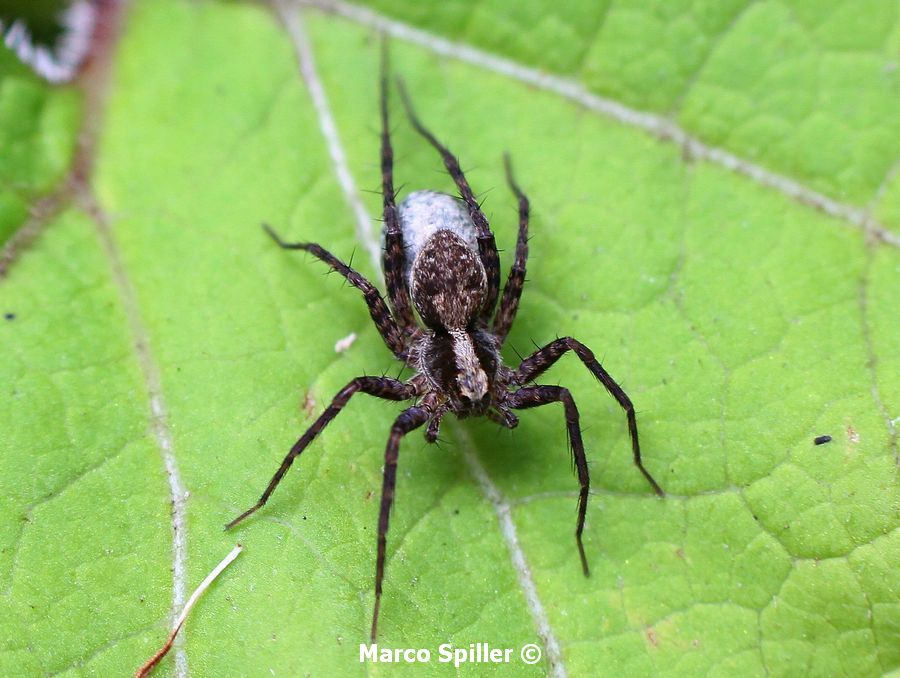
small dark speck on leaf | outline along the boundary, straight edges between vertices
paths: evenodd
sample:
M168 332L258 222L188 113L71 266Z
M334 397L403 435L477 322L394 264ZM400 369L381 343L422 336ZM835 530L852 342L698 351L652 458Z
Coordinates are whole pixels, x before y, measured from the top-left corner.
M459 515L460 511L458 508L453 510L453 515Z
M831 441L832 437L829 435L822 435L816 437L813 441L815 445L820 445L825 444Z
M15 319L16 318L16 314L11 312L7 312L5 313L4 314L4 318L9 321L11 321Z

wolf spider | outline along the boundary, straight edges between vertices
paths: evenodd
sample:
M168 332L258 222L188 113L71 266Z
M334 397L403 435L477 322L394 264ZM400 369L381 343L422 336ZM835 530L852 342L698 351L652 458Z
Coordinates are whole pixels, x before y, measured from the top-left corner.
M576 404L567 388L533 382L567 352L572 350L625 411L635 464L658 496L664 492L642 464L635 413L631 400L585 345L571 337L559 338L534 352L513 369L504 365L499 351L513 323L524 284L528 251L529 201L513 177L509 155L504 157L507 182L518 203L518 234L514 262L500 296L500 266L494 235L455 157L418 119L402 82L398 81L400 96L412 127L437 150L461 197L429 191L414 191L397 207L393 179L393 155L388 122L388 81L385 63L380 81L381 157L383 209L383 269L391 309L371 282L316 243L287 243L265 224L264 229L282 249L305 250L329 265L362 293L379 333L396 358L416 372L407 382L387 377L360 376L350 381L288 452L257 503L228 524L228 530L263 506L295 460L357 392L395 401L417 399L417 403L401 412L391 427L384 458L383 478L378 527L374 606L370 637L375 643L385 567L386 539L394 497L400 441L407 433L425 425L425 440L435 443L443 416L451 412L458 418L482 415L511 430L519 423L513 411L559 402L563 405L568 436L580 485L575 536L584 576L590 575L582 539L589 492L589 475ZM413 306L424 326L417 323Z

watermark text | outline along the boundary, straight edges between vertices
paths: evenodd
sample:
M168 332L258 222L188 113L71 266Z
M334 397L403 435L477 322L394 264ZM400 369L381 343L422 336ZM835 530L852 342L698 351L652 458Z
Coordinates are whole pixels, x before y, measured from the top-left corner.
M427 664L433 661L444 664L452 664L457 668L465 664L508 664L514 661L521 661L527 664L535 664L541 660L542 654L541 648L534 644L527 644L520 647L495 647L484 641L484 643L473 643L460 648L450 643L443 643L433 650L428 648L395 648L381 647L377 644L359 644L359 662L378 663Z

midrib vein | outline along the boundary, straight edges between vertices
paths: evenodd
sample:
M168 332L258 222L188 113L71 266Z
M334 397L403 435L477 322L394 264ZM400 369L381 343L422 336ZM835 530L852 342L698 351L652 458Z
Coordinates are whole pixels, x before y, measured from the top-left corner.
M103 122L113 54L121 32L125 3L121 0L101 0L98 4L97 32L89 65L78 79L85 93L84 123L81 130L69 180L72 202L91 217L125 316L150 409L149 428L162 457L171 499L172 559L172 600L170 614L173 623L186 600L187 538L186 504L188 493L180 475L162 387L160 371L150 346L149 333L141 313L137 294L125 267L124 261L113 231L112 221L92 192L92 184L98 134ZM183 636L178 636L174 643L175 673L179 678L187 678L189 671Z

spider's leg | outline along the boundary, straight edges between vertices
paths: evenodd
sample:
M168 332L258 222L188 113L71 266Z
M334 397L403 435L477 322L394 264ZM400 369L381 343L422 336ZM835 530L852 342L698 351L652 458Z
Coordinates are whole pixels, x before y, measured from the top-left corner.
M581 432L577 407L569 391L563 387L548 385L525 387L510 395L506 401L508 406L517 409L526 409L561 401L564 407L568 437L580 485L577 515L576 539L584 575L589 576L590 572L583 545L582 536L586 513L590 484L588 467Z
M493 422L505 428L512 429L517 427L519 422L518 417L504 407L495 411L489 409L486 413L486 417Z
M422 406L414 406L402 411L392 426L385 453L380 511L379 515L375 587L375 600L371 630L371 643L376 641L378 620L385 565L386 543L390 512L394 498L400 441L405 434L423 425L434 413L430 407Z
M405 360L406 348L403 333L391 314L390 310L375 286L363 276L330 253L319 245L314 243L288 243L282 240L267 224L263 224L263 228L281 248L292 250L303 250L312 254L338 272L363 294L371 316L380 334L388 347L398 359Z
M570 337L565 337L553 341L523 360L514 374L513 383L524 384L536 378L550 367L564 354L569 350L573 350L587 368L604 386L611 395L615 398L626 414L632 447L634 462L658 496L664 496L664 491L642 464L635 413L631 400L623 390L596 359L592 351L583 344Z
M436 407L432 414L425 433L426 442L433 443L437 441L440 427L443 416L450 410L449 402Z
M513 174L509 155L504 155L504 159L507 181L518 202L519 228L514 262L504 287L500 303L493 321L493 332L502 346L514 321L517 311L525 279L528 248L529 200L516 183Z
M385 247L383 255L383 266L386 286L395 317L399 325L407 331L412 331L416 326L411 306L407 281L404 272L406 255L395 202L395 194L393 180L393 152L390 137L388 107L388 82L389 58L386 38L382 45L382 58L380 88L381 138L381 164Z
M417 395L418 389L413 383L406 383L385 377L357 377L339 391L331 403L290 449L259 500L255 505L227 524L225 530L230 529L242 521L264 505L294 461L330 421L334 419L355 393L361 392L388 400L407 400Z
M480 258L485 269L488 285L487 291L479 318L485 323L489 323L499 295L500 277L499 259L494 236L490 229L488 222L475 198L456 157L422 124L416 115L408 95L401 81L398 81L400 95L411 123L418 133L424 137L439 153L447 170L457 187L468 209L470 217L475 225Z

